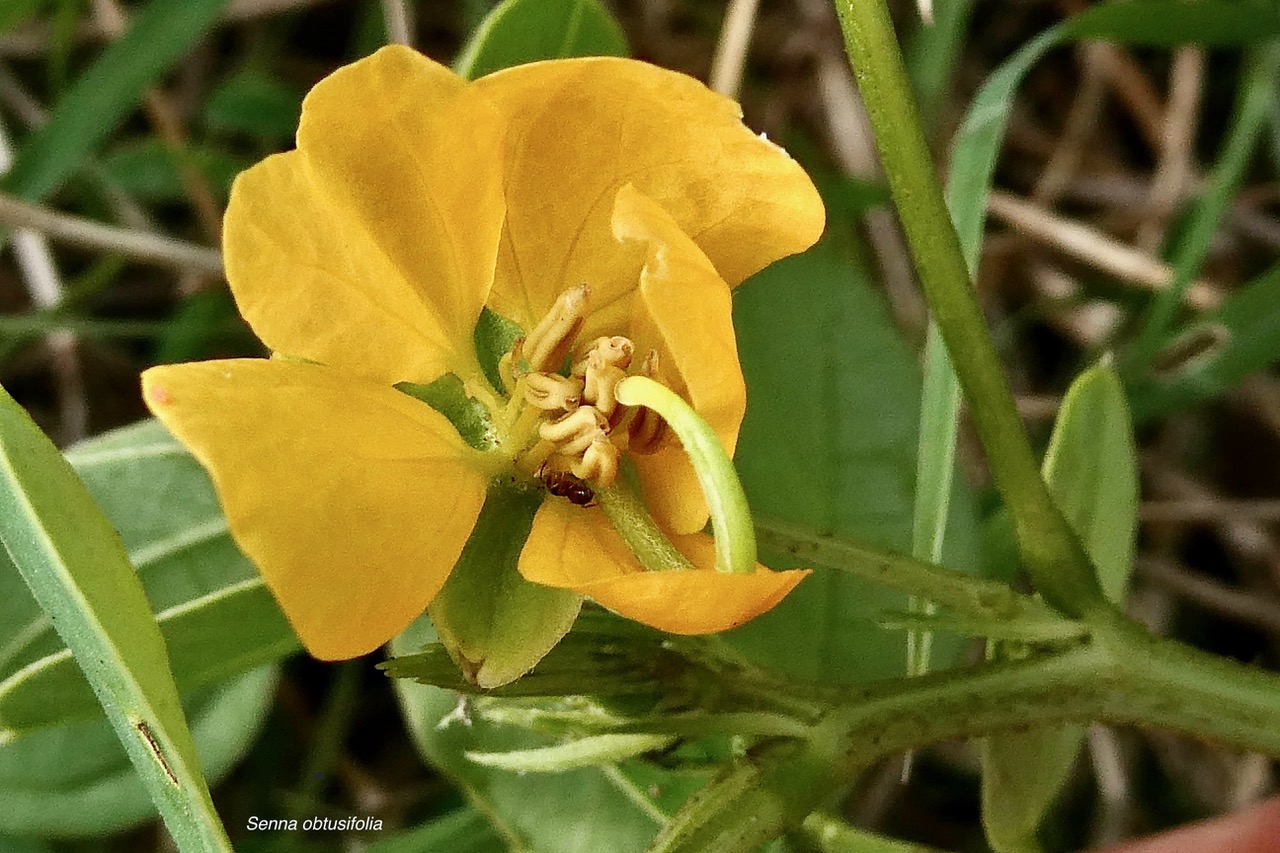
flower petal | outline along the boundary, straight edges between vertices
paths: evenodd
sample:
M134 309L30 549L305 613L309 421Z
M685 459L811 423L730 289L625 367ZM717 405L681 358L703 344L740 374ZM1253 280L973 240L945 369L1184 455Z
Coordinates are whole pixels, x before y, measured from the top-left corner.
M426 383L451 370L460 362L451 333L351 214L336 209L316 187L304 160L295 152L270 157L240 175L234 183L225 221L224 245L227 276L240 311L262 341L274 351L359 373L388 386L400 381Z
M595 304L611 308L590 319L584 336L606 332L603 322L625 316L625 304L634 284L635 256L612 244L609 223L614 195L628 181L664 207L705 252L732 286L776 259L803 250L817 240L825 221L822 204L808 176L783 150L757 136L742 124L739 104L714 93L690 77L636 61L611 57L551 61L515 67L480 79L474 85L499 107L507 120L505 180L508 215L491 308L525 325L537 321L563 289L585 281L593 286Z
M486 481L469 449L442 415L407 396L320 365L261 360L229 360L156 367L143 374L144 395L150 408L210 471L236 542L256 564L310 653L322 659L350 658L373 650L410 624L439 591L467 540L484 501Z
M760 565L754 574L726 574L709 568L684 571L645 572L598 508L579 508L562 499L548 498L538 511L517 568L527 580L553 587L574 589L618 614L669 633L688 635L715 633L740 626L776 606L810 571L806 570L772 571ZM703 534L675 537L674 545L698 567L714 565L713 539Z
M731 292L709 260L662 207L629 184L618 190L611 224L617 240L643 244L646 254L640 275L639 298L633 302L630 332L640 359L651 349L659 354L659 372L656 378L683 396L717 433L729 456L733 454L746 405L746 390L738 358L732 320ZM705 527L709 513L691 463L676 443L654 454L634 456L646 502L660 522L677 533L693 533Z
M316 183L341 212L360 222L378 247L431 308L452 341L471 349L474 328L491 286L504 214L502 179L502 130L500 113L476 90L450 70L403 45L388 45L367 58L341 68L315 86L304 100L297 145L311 167Z
M225 247L228 276L242 312L261 338L274 350L364 373L386 384L402 381L429 382L447 371L476 376L472 333L491 284L504 213L501 182L501 123L496 109L449 70L402 46L393 46L339 70L315 86L304 102L297 151L270 158L241 175L235 184L226 217Z

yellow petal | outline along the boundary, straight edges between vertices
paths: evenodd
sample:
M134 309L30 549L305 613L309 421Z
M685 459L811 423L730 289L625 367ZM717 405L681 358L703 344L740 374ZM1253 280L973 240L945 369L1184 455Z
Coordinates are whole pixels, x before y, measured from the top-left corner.
M501 128L497 111L449 70L404 47L392 46L340 70L316 85L304 102L297 152L272 157L244 173L236 182L226 216L225 247L228 276L242 313L267 345L277 351L358 371L387 384L399 381L429 382L447 371L475 375L473 331L490 286L504 213L501 184Z
M320 365L261 360L229 360L156 367L143 374L144 397L152 410L210 471L236 542L258 567L309 652L322 659L343 659L367 653L391 638L419 615L440 589L465 544L485 498L486 479L474 465L474 455L442 415L410 397Z
M715 633L740 626L774 607L810 572L806 570L772 571L760 565L754 574L726 574L710 568L715 562L713 540L704 534L674 537L673 544L699 568L685 571L645 572L598 508L579 508L562 499L548 498L539 510L517 567L528 581L555 587L573 589L618 614L669 633L687 635Z
M414 285L455 342L471 347L473 330L491 285L504 214L502 179L502 130L500 113L485 98L450 70L405 46L391 45L334 73L313 88L304 102L297 143L311 167L317 184L341 210L360 222L393 265Z
M709 260L659 205L628 184L618 190L611 224L619 241L639 243L645 247L644 265L640 273L639 298L633 302L630 330L640 361L651 348L659 353L659 373L656 378L684 396L716 432L730 457L733 453L746 405L746 395L732 323L730 290ZM709 514L692 466L680 448L673 444L652 455L634 456L646 502L660 523L678 533L692 533L704 528Z
M474 83L506 116L506 192L508 218L491 307L525 325L537 320L564 288L586 281L594 287L593 304L608 307L593 316L583 334L587 338L607 331L606 322L624 317L636 266L635 252L625 252L612 242L609 225L614 195L628 181L665 208L711 259L731 286L778 258L806 249L822 233L824 207L806 174L783 150L755 135L740 122L740 107L689 77L640 62L612 57L539 62L498 72Z

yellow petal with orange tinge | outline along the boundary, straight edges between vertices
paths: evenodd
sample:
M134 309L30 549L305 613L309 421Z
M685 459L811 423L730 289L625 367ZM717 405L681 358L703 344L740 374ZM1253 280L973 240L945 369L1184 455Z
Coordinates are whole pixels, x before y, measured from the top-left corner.
M712 570L715 561L713 540L704 534L674 537L673 543L697 568L693 570L645 572L599 509L576 507L564 499L551 498L540 507L518 563L518 570L527 580L549 586L572 589L627 618L673 634L692 635L714 633L735 628L775 607L810 571L804 570L772 571L760 565L753 574L729 574Z
M639 277L639 298L634 301L629 332L640 360L651 349L659 354L658 380L682 395L715 431L727 453L732 456L746 405L746 390L737 355L729 288L705 255L658 204L627 183L617 193L611 225L618 241L645 246L644 264ZM634 456L646 502L660 523L678 533L693 533L705 527L708 516L706 503L691 464L679 446L672 445L655 454Z
M378 249L425 303L454 347L471 351L474 327L490 290L505 211L502 182L503 132L499 111L454 72L405 46L391 45L330 75L314 87L304 100L297 147L308 163L316 185L343 216L363 229Z
M636 61L612 58L589 58L536 63L503 70L473 84L500 108L507 121L505 156L507 223L490 307L526 326L541 317L564 288L586 281L593 286L593 311L583 337L606 334L609 323L626 317L637 258L613 243L609 226L615 192L628 181L660 204L708 256L731 286L777 259L801 251L816 242L824 223L824 208L808 176L783 150L759 137L741 123L739 106L690 77Z
M260 570L307 649L318 658L333 660L363 655L384 643L419 616L442 586L472 530L485 498L486 479L477 466L478 453L465 445L444 416L408 396L321 365L248 359L161 366L143 373L144 396L151 409L211 473L235 540Z

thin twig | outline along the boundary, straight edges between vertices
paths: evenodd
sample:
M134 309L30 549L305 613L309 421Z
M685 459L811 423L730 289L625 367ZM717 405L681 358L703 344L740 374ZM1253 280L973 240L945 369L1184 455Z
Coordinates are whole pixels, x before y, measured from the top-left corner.
M1280 632L1280 605L1211 578L1185 570L1164 560L1140 555L1136 562L1136 567L1143 577L1156 582L1177 595L1233 620L1272 632Z
M1155 290L1168 286L1173 274L1168 265L1116 240L1110 236L1084 224L1063 218L1008 193L996 191L990 194L987 205L990 213L1012 227L1019 233L1050 245L1077 259L1126 281L1144 285ZM1185 290L1185 300L1194 310L1205 311L1216 307L1223 299L1218 290L1207 282L1195 282Z
M1280 521L1280 499L1260 500L1190 499L1170 499L1166 500L1151 500L1143 502L1139 509L1139 520L1151 523L1182 523L1193 521L1220 523L1235 520L1249 520L1259 522L1269 522Z
M215 249L195 245L169 237L114 227L72 216L41 206L28 203L11 196L0 194L0 225L17 228L25 228L41 232L54 240L91 249L120 253L141 261L150 262L183 270L192 269L219 276L223 275L220 253Z
M1077 94L1070 107L1054 151L1036 183L1031 195L1032 199L1042 206L1051 208L1078 170L1088 147L1088 142L1095 132L1105 99L1105 73L1091 60L1098 48L1098 43L1085 43L1078 48L1077 57L1083 79L1079 86Z
M405 0L381 0L388 43L412 46L412 26L410 20L410 11Z
M150 122L173 161L181 182L205 237L212 242L219 243L221 239L221 210L212 188L204 175L182 156L188 144L187 134L181 118L162 90L153 87L144 94L144 108ZM127 24L125 14L116 0L93 0L94 16L109 40L116 40L124 34Z
M1156 252L1162 244L1167 227L1187 184L1197 178L1194 160L1194 146L1202 84L1204 52L1197 47L1185 47L1176 52L1170 74L1170 92L1165 112L1162 138L1148 199L1146 216L1138 230L1135 243L1140 250L1150 253Z
M58 409L58 438L61 444L72 444L88 434L88 406L77 341L74 335L66 331L55 331L45 337L45 345L49 348ZM32 301L38 308L49 309L57 306L64 299L61 278L49 246L43 234L30 229L18 228L13 235L13 247L22 277ZM5 128L0 124L0 176L11 168L14 154Z
M710 87L716 92L736 99L739 94L752 34L758 10L759 0L730 0L725 15L712 65L709 80Z

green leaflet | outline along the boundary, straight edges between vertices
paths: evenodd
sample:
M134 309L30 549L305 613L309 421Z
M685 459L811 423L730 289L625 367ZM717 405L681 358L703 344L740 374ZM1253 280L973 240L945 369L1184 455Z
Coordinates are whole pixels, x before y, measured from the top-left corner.
M67 462L12 398L0 395L0 538L29 588L83 668L108 717L176 841L186 851L230 851L230 845L211 802L179 700L162 639L141 586L132 569L122 543Z

